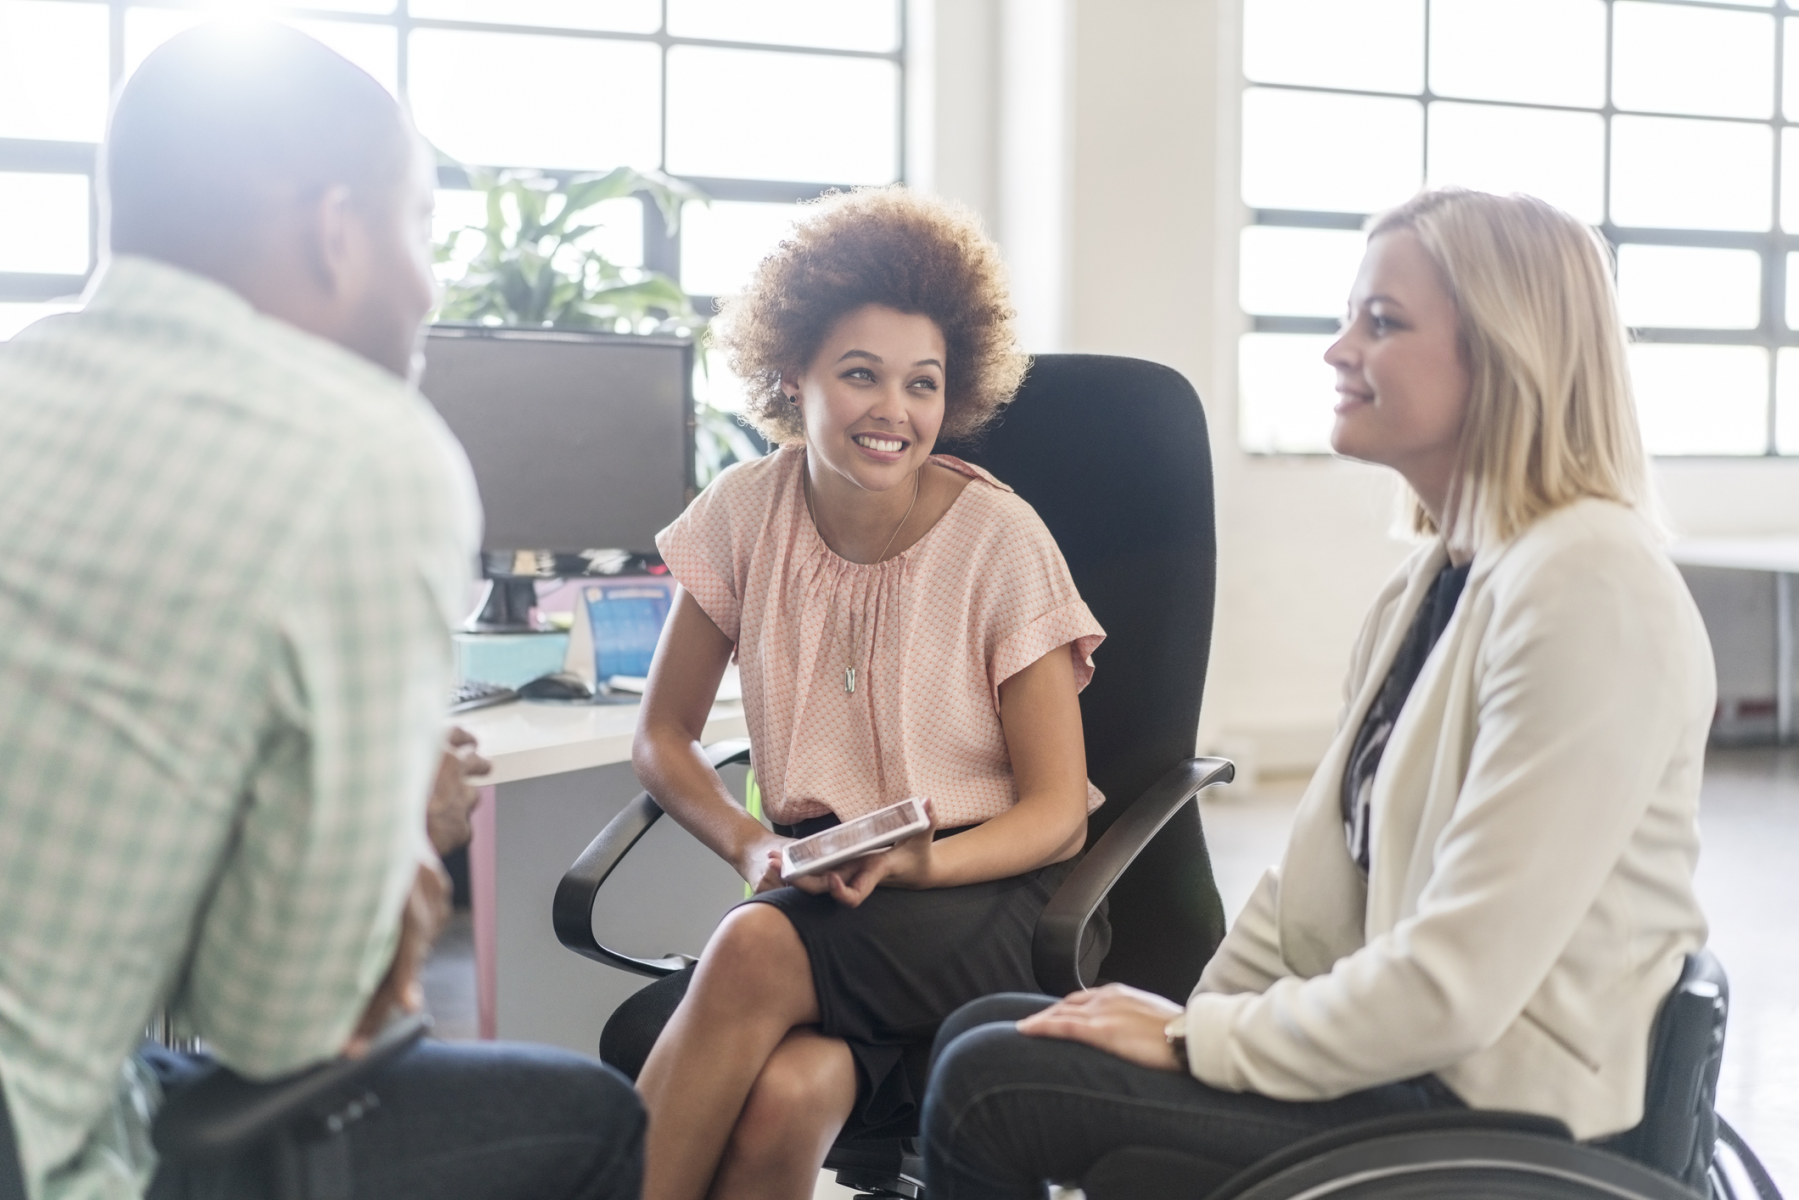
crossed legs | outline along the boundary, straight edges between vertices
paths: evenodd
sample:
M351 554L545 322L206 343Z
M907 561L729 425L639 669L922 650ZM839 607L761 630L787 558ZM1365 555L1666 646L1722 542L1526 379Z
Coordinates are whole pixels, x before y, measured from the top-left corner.
M856 1090L855 1065L846 1044L813 1031L820 1015L809 959L792 922L774 906L746 903L729 913L709 941L687 992L646 1061L637 1084L649 1111L643 1200L761 1200L790 1200L810 1196L822 1160L853 1107Z

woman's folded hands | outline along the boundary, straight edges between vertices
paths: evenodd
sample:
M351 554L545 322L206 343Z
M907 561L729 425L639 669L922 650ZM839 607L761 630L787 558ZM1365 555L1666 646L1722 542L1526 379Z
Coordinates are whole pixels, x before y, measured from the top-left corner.
M780 875L781 855L778 847L770 851L768 871L758 891L785 883L812 894L829 894L845 907L857 908L878 885L917 889L932 887L935 817L929 799L923 799L923 805L932 827L896 844L890 849L852 860L829 871L782 880Z

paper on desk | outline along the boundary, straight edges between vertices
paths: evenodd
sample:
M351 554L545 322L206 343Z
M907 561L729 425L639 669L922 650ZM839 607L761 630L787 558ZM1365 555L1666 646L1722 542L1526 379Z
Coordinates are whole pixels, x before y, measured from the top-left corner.
M719 686L714 702L739 702L742 698L741 678L737 664L728 664ZM642 677L616 675L608 678L606 683L610 690L639 694L644 692L648 680Z

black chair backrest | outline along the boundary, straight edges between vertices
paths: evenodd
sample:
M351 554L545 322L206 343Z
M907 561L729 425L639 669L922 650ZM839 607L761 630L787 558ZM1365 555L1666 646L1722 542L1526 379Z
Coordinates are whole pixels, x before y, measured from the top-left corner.
M1081 702L1089 776L1109 800L1090 820L1089 844L1102 834L1123 807L1194 750L1212 632L1216 552L1211 458L1204 411L1193 387L1171 368L1132 358L1053 353L1037 357L1021 390L996 423L971 444L942 447L989 470L1035 508L1060 546L1082 596L1108 635L1095 657L1096 673ZM1113 945L1100 974L1184 1001L1226 928L1196 809L1191 806L1167 825L1110 893Z
M1682 1180L1703 1195L1708 1192L1707 1177L1719 1131L1714 1106L1729 1006L1729 983L1721 963L1707 948L1687 957L1680 980L1663 1003L1652 1028L1644 1115L1638 1126L1605 1142L1607 1148Z

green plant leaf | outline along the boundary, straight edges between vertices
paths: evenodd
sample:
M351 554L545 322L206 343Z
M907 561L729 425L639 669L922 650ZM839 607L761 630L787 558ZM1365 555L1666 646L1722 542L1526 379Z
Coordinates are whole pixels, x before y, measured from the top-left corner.
M571 210L579 212L605 200L629 195L640 187L641 175L630 167L620 167L600 176L579 176L569 181L564 190Z
M657 205L670 234L679 231L681 205L689 200L710 206L710 197L700 189L687 182L654 170L638 172L639 190L649 195Z
M474 228L483 238L461 277L445 286L439 318L536 327L609 328L622 321L637 329L649 320L658 328L700 329L705 324L675 280L662 274L619 266L594 247L575 244L602 227L601 221L583 218L603 201L638 194L657 204L672 231L678 224L680 206L689 200L707 202L705 194L686 182L655 172L622 167L600 174L582 175L563 180L539 172L464 168L472 186L485 194L485 224ZM436 262L451 262L458 230L433 249Z

